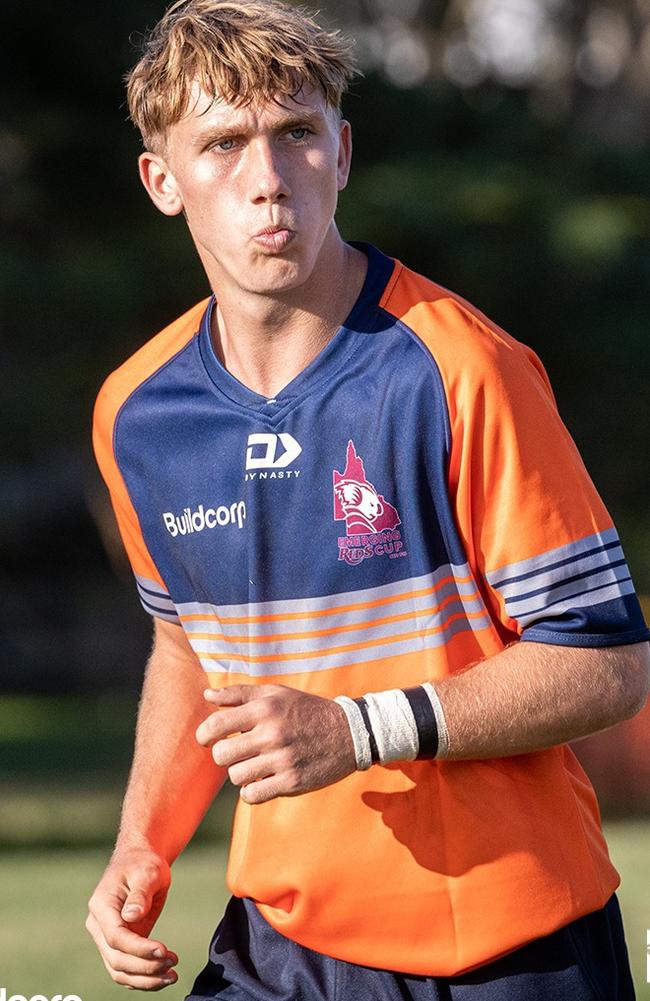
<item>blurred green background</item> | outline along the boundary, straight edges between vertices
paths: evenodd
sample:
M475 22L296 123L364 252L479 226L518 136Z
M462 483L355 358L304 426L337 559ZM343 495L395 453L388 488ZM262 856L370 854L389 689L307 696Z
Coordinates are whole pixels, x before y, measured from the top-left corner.
M73 992L93 1001L118 997L83 929L85 904L111 848L130 757L137 698L150 639L150 622L140 609L90 451L89 431L92 402L105 375L146 339L209 291L182 219L167 220L154 211L136 177L139 139L126 119L121 77L135 59L139 36L165 9L157 0L115 0L109 5L68 0L63 4L6 0L2 5L0 139L0 584L4 598L0 708L0 985L22 994ZM639 591L650 593L650 518L647 511L650 239L650 6L647 0L399 0L331 0L320 5L324 18L355 35L364 72L345 104L355 136L355 164L337 217L345 238L369 240L467 298L540 354L551 376L560 410L619 529ZM650 717L646 714L576 747L600 794L613 855L624 877L621 895L639 996L650 998L645 979L645 929L649 924ZM225 792L176 869L174 888L159 932L182 954L181 981L167 996L180 999L202 962L224 899L223 866L233 800Z

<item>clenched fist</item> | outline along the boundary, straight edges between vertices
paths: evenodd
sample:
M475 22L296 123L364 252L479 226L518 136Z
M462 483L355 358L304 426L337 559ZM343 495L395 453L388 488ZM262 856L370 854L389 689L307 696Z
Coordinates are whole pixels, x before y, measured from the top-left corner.
M210 714L196 730L196 738L201 745L212 748L212 755L217 765L227 768L231 782L241 787L240 795L248 804L258 804L280 796L296 795L324 787L341 779L356 770L355 753L347 719L342 708L334 701L279 685L237 685L204 692L205 700L218 709Z
M149 939L149 935L164 905L171 879L170 868L166 861L151 850L135 849L115 853L90 900L86 928L96 943L107 971L115 983L135 989L157 991L176 982L178 978L173 968L178 962L178 956L166 948L162 941Z

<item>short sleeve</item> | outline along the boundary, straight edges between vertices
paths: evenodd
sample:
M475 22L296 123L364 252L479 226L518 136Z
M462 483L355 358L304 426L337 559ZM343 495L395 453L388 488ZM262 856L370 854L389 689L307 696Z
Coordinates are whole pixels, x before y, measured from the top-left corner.
M122 400L110 376L97 397L93 419L93 446L98 466L108 489L120 534L135 577L138 594L143 607L150 615L176 623L180 622L173 601L157 569L145 543L138 518L115 458L113 444L113 427Z
M500 631L506 641L514 639L587 647L636 643L649 638L617 532L558 413L546 373L535 353L513 339L482 328L476 332L480 345L451 385L450 415L451 427L450 487L457 523L470 561Z

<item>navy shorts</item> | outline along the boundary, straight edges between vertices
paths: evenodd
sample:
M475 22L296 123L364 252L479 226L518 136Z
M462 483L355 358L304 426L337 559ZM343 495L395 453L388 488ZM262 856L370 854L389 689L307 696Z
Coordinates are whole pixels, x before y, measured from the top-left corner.
M208 964L199 975L186 1001L202 1001L217 998L221 1001L634 1001L635 997L618 901L614 895L603 909L580 918L552 934L536 940L498 960L455 978L417 976L359 966L325 956L299 945L279 934L265 921L251 900L232 898L211 942Z

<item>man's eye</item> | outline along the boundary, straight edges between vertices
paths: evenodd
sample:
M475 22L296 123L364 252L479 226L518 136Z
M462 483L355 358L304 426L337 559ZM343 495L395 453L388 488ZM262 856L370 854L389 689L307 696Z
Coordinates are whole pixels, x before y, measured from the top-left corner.
M292 139L299 140L303 139L308 134L309 130L305 127L298 127L291 130L289 134Z
M212 148L224 152L230 151L234 148L235 144L235 140L231 138L227 138L214 143Z

